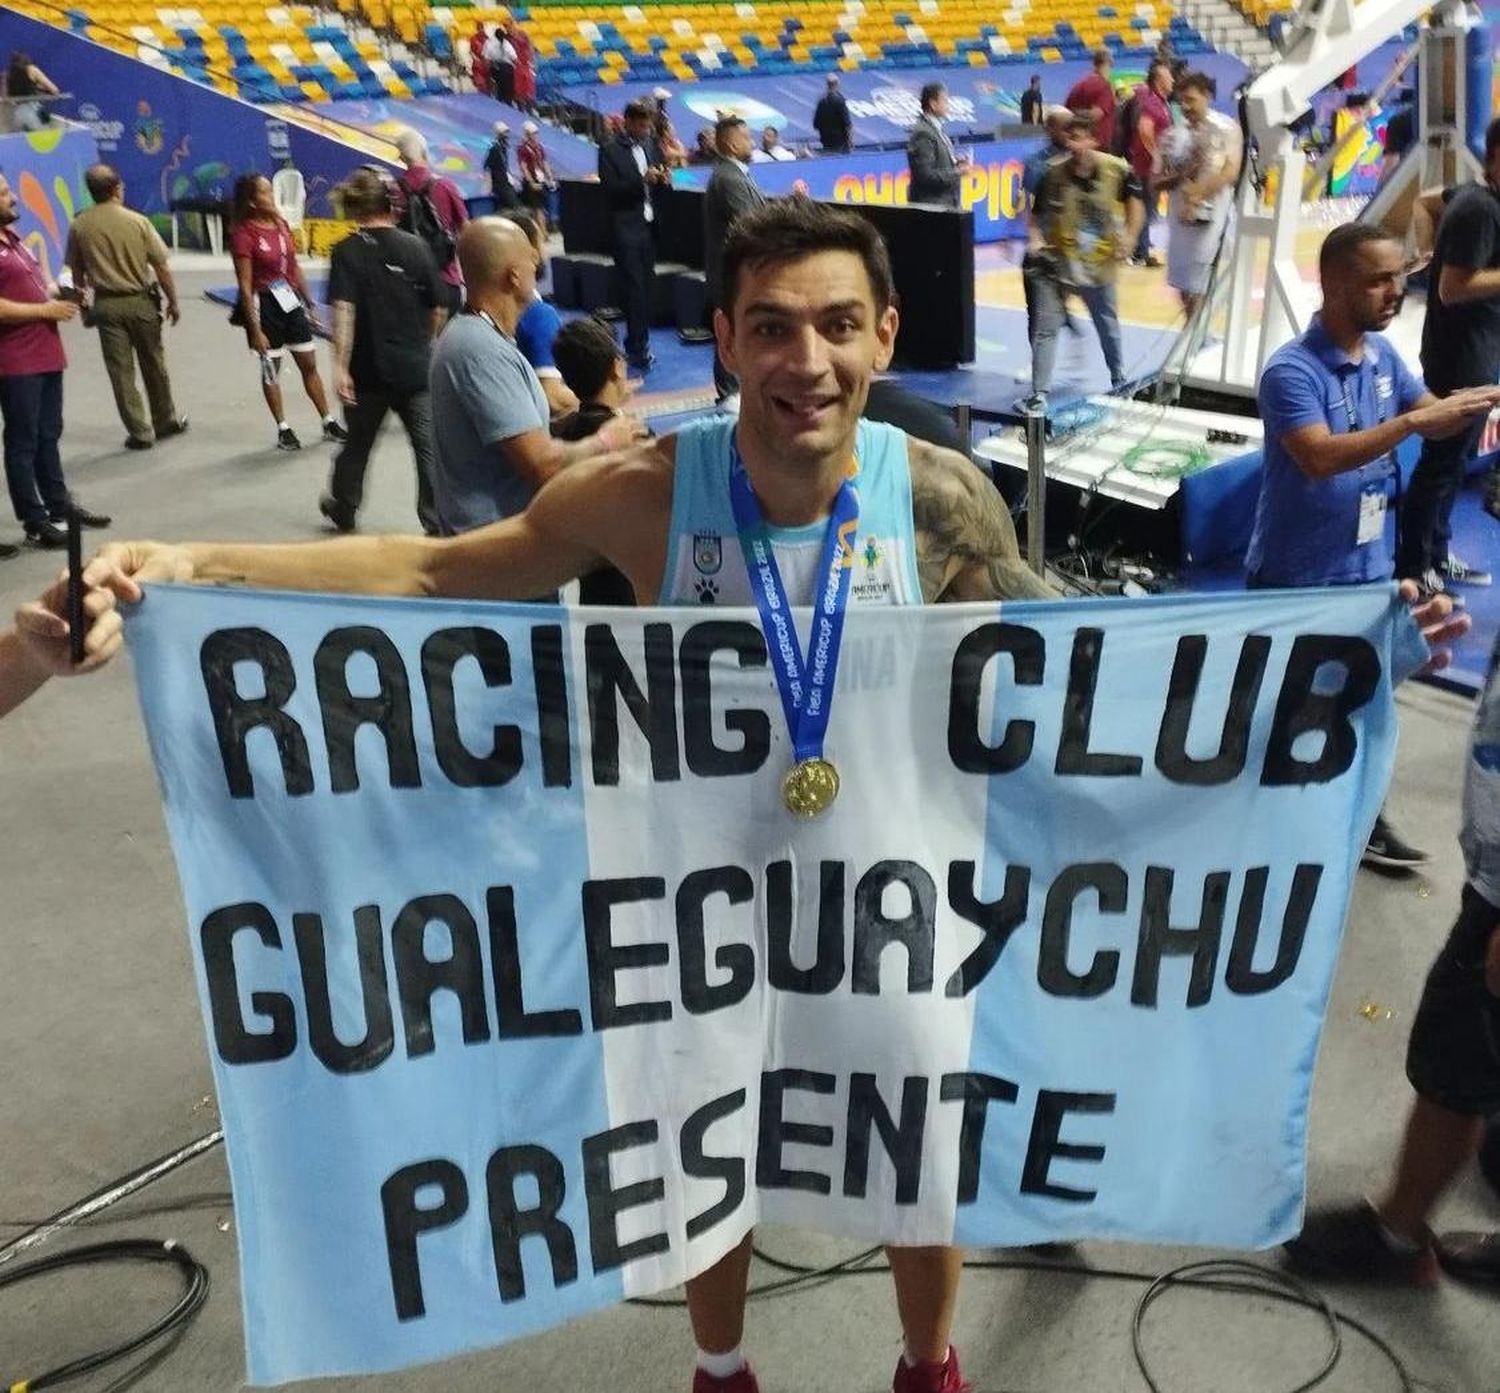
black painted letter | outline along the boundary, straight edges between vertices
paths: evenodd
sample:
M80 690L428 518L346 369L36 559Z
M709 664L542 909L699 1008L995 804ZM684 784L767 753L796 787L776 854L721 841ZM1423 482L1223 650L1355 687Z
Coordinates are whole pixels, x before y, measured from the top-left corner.
M449 1226L465 1214L468 1207L468 1186L462 1170L450 1161L439 1158L404 1166L384 1181L380 1190L393 1299L398 1320L405 1321L425 1315L426 1307L422 1289L418 1240L423 1233ZM442 1195L435 1205L419 1207L415 1200L421 1189L436 1186Z
M1330 635L1302 635L1295 639L1283 681L1268 741L1261 782L1267 787L1331 782L1353 765L1358 740L1349 716L1369 701L1378 686L1382 669L1379 658L1367 640L1354 636ZM1343 668L1344 680L1335 692L1326 695L1313 692L1319 671L1327 663ZM1324 736L1317 758L1305 761L1294 756L1293 749L1299 737L1316 733Z
M473 626L442 629L430 635L422 645L421 667L432 722L435 751L439 765L448 779L458 787L499 787L514 777L523 765L521 733L516 725L494 725L490 752L479 755L466 748L458 727L454 677L456 665L466 657L473 657L486 687L508 686L511 681L510 652L503 636L491 629Z
M386 745L390 788L419 788L420 778L412 719L409 680L398 648L385 632L371 626L353 626L330 631L319 645L314 658L314 672L323 721L332 788L335 793L356 791L360 786L356 758L356 739L360 725L375 725ZM347 665L354 653L365 653L377 667L378 691L374 696L356 697L348 690Z
M724 730L739 737L738 748L728 748L716 744L711 682L711 666L715 652L729 651L737 656L740 670L764 667L767 657L764 639L756 626L737 621L709 621L693 625L683 636L680 653L685 755L689 771L701 777L719 777L750 773L762 767L770 753L771 721L766 712L752 706L728 708L723 715Z
M285 993L256 991L249 998L251 1009L270 1020L270 1031L249 1032L240 1009L238 977L233 954L233 937L243 930L255 934L265 946L280 950L282 945L279 929L269 910L259 903L247 903L216 909L203 920L200 937L216 1047L222 1059L228 1064L249 1064L276 1061L292 1055L298 1041L293 1003Z
M296 688L296 677L287 648L269 632L255 627L217 630L206 637L200 651L200 665L230 795L235 798L254 797L254 786L246 749L246 737L257 727L265 727L274 738L281 764L286 791L290 796L312 793L314 784L305 735L298 722L283 709ZM262 672L265 696L246 699L239 694L233 671L236 663L255 663Z
M537 1235L546 1242L555 1289L576 1281L578 1273L576 1242L569 1226L558 1216L566 1195L566 1177L562 1162L548 1149L535 1145L518 1145L500 1149L492 1155L486 1169L486 1186L490 1216L492 1249L501 1301L510 1302L526 1297L524 1265L521 1256L521 1240ZM516 1179L523 1174L532 1177L537 1189L537 1205L522 1210L516 1202Z
M990 747L978 726L984 669L999 652L1011 654L1014 685L1040 685L1044 673L1045 645L1039 631L1007 623L986 624L966 635L955 651L951 671L948 730L948 750L955 767L966 773L993 774L1011 772L1024 764L1031 754L1035 732L1034 721L1010 720L1000 744Z
M1113 1113L1116 1095L1109 1093L1083 1093L1061 1092L1043 1089L1039 1093L1020 1184L1020 1193L1042 1195L1071 1202L1086 1203L1094 1199L1097 1192L1054 1184L1049 1179L1050 1165L1054 1158L1098 1163L1105 1155L1104 1145L1067 1143L1060 1140L1061 1126L1067 1113Z
M665 880L659 876L630 879L586 881L582 888L582 907L589 972L591 1011L595 1031L671 1019L672 1003L664 1000L622 1005L618 1001L617 975L621 970L665 966L670 960L670 947L663 942L618 946L612 940L612 915L615 905L665 899Z

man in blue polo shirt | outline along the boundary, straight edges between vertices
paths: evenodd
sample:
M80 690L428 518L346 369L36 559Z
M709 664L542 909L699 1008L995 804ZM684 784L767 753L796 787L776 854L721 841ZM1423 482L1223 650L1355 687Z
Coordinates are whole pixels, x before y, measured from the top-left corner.
M538 289L516 325L515 344L535 371L547 401L551 419L556 420L577 410L580 402L565 383L554 359L553 344L561 326L561 318L553 305L544 299ZM532 245L537 282L547 274L546 235L539 216L533 209L517 207L506 210L500 215L520 227Z
M1324 305L1305 333L1276 352L1263 370L1256 397L1265 429L1264 465L1247 565L1250 587L1320 586L1390 580L1394 569L1386 519L1397 476L1393 450L1410 435L1439 440L1460 433L1500 401L1500 387L1472 388L1439 399L1410 373L1392 344L1379 333L1393 319L1403 287L1403 247L1376 225L1349 223L1328 234L1318 258ZM1402 869L1422 864L1428 857L1402 841L1381 815L1365 851L1366 862Z

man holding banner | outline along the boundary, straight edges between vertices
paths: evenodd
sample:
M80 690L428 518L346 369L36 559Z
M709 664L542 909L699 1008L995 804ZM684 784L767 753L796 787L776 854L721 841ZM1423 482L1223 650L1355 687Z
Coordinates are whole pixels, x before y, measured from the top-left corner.
M968 460L860 419L873 373L889 365L898 325L889 258L879 235L859 216L795 197L770 203L735 222L723 255L724 300L714 319L719 354L742 383L739 422L719 417L597 462L581 463L556 475L523 514L452 540L365 539L283 546L122 544L106 555L137 580L218 581L314 590L523 598L545 593L607 561L625 573L637 594L665 604L756 603L765 614L824 595L823 621L836 634L848 601L886 605L1052 595L1022 562L1010 517L990 485ZM962 1256L956 1248L894 1247L889 1250L907 1344L893 1383L898 1393L957 1393L964 1385L948 1341ZM739 1352L750 1251L748 1234L725 1258L688 1283L688 1302L700 1351L694 1393L753 1393L758 1384ZM783 787L788 805L813 816L837 796L838 774L824 758L818 727L797 714L797 761ZM858 527L878 561L861 569L856 592L841 540ZM784 694L803 681L795 657L778 679ZM834 637L824 673L830 685L838 651ZM742 539L709 551L706 537Z
M1028 868L1012 863L1001 878L1006 884L977 888L975 862L957 862L948 868L948 894L967 924L981 926L979 948L965 947L948 979L946 967L934 977L930 920L932 875L913 861L881 861L857 886L853 956L847 962L842 914L825 908L837 894L820 887L817 849L841 826L874 838L876 824L858 821L910 784L892 780L889 766L900 763L904 781L930 754L933 760L955 758L970 772L1016 770L1026 762L1039 723L999 716L997 728L977 712L983 671L1004 647L1009 696L1041 699L1043 640L1037 629L987 621L964 638L960 660L926 645L911 622L929 618L892 612L891 608L952 600L1044 599L1052 593L1022 565L1009 517L985 479L957 454L923 445L901 432L860 420L873 373L889 363L897 329L889 261L879 237L857 216L802 199L778 201L741 218L730 233L724 255L724 300L714 320L719 352L742 382L738 421L714 418L605 459L579 464L557 474L523 514L454 539L351 538L302 545L126 544L111 548L104 556L137 581L236 582L263 587L394 595L524 598L553 588L607 560L625 573L640 598L656 597L658 604L693 607L754 604L762 621L755 648L713 664L714 681L730 685L737 667L774 679L781 712L752 710L739 695L729 695L729 729L770 753L756 795L730 781L722 761L745 753L716 745L688 755L688 777L665 745L677 750L678 713L662 704L668 687L678 691L672 624L656 624L657 637L667 639L647 676L650 696L620 667L607 622L590 625L580 640L595 655L590 697L597 794L591 815L585 799L582 822L563 824L545 841L547 885L554 887L586 878L587 918L594 925L584 935L549 935L531 947L555 954L579 951L578 938L588 937L598 963L643 966L668 962L666 945L610 942L609 904L628 905L669 938L673 909L641 910L641 900L675 900L655 879L603 879L636 856L677 836L713 838L689 855L745 856L754 864L762 836L813 866L803 889L775 893L777 900L796 893L795 917L790 908L772 915L783 923L800 915L816 928L817 949L799 936L795 959L788 938L770 970L788 983L773 1002L776 1020L791 1023L792 1037L766 1025L773 1006L751 992L753 945L715 938L711 952L705 948L704 899L728 897L737 906L755 895L756 876L734 865L693 872L675 896L690 979L682 1005L618 1000L612 967L590 988L594 1030L610 1029L613 1063L552 1075L567 1078L568 1125L576 1128L592 1097L611 1090L620 1094L624 1115L611 1106L604 1122L621 1122L632 1107L651 1107L661 1120L615 1125L584 1142L592 1270L585 1273L573 1230L561 1217L570 1202L577 1211L577 1163L570 1189L563 1162L545 1146L502 1146L472 1182L446 1160L403 1165L374 1187L354 1187L363 1217L339 1220L375 1225L370 1240L391 1255L392 1286L380 1264L368 1300L353 1292L353 1305L362 1313L326 1337L311 1323L299 1342L279 1321L247 1328L257 1383L355 1368L396 1368L401 1362L450 1353L685 1277L696 1345L695 1393L755 1393L758 1385L740 1351L749 1260L749 1231L762 1193L777 1201L775 1213L794 1222L829 1222L836 1209L847 1230L888 1241L904 1344L893 1378L894 1393L961 1393L964 1383L949 1341L964 1241L992 1241L995 1230L971 1226L974 1209L955 1214L954 1204L971 1204L981 1180L981 1159L990 1185L1003 1189L1002 1172L1033 1208L1010 1210L1007 1242L1035 1230L1039 1210L1076 1215L1093 1194L1049 1179L1049 1166L1069 1157L1102 1160L1104 1148L1075 1144L1076 1129L1063 1133L1065 1114L1113 1110L1113 1094L1045 1089L1029 1096L1014 1155L980 1157L984 1112L993 1101L997 1113L1018 1099L1016 1086L997 1073L977 1032L971 1044L973 992L1021 921L1015 917L1012 890L1018 888L1024 917ZM1260 776L1294 783L1334 819L1306 818L1324 840L1335 828L1325 864L1296 868L1296 884L1272 887L1296 904L1287 911L1292 922L1317 900L1329 904L1311 937L1317 944L1318 971L1312 975L1325 995L1337 925L1326 916L1343 910L1337 895L1319 897L1318 879L1347 884L1348 850L1336 845L1340 818L1363 816L1375 775L1388 766L1392 720L1389 685L1380 688L1380 673L1405 666L1389 635L1389 600L1382 594L1357 598L1384 626L1383 659L1372 642L1336 634L1317 639L1345 655L1369 700L1372 749L1350 786L1359 804L1330 801L1347 797L1310 780L1291 749L1292 730L1300 721L1334 721L1321 759L1350 768L1364 744L1351 723L1342 737L1350 707L1339 707L1337 695L1314 700L1309 685L1325 661L1315 653L1297 665L1281 657L1287 694L1274 699L1285 747L1271 761L1281 772ZM198 597L164 588L144 610L139 669L153 684L169 675L162 659L185 664L181 680L162 681L160 690L181 692L206 676L220 691L223 711L215 717L240 796L257 797L253 772L240 758L246 724L271 724L281 749L306 752L295 718L284 706L296 680L289 667L263 687L264 698L235 691L234 666L274 660L279 639L241 619L246 604L265 604L263 596L220 594ZM1040 970L1062 1011L1116 987L1129 1022L1150 1024L1162 954L1195 960L1188 1006L1202 1005L1197 994L1214 990L1212 965L1199 972L1198 960L1215 928L1176 928L1164 868L1155 868L1141 938L1156 954L1154 961L1118 972L1119 953L1100 953L1088 973L1066 961L1067 920L1075 897L1118 915L1125 895L1126 870L1108 864L1070 866L1046 912L1053 949ZM248 982L234 985L232 935L248 924L262 944L249 972L292 960L273 949L281 934L263 905L222 908L223 868L215 861L211 894L219 907L204 922L204 943L214 942L209 994L214 1001L220 1089L263 1080L265 1105L243 1114L236 1096L226 1110L232 1164L243 1145L277 1144L271 1132L287 1118L285 1086L256 1062L287 1061L298 1042L289 1035L296 1014L286 996L255 998L285 1003L279 1042L263 1031L247 1031L238 1006ZM1207 1206L1170 1230L1196 1241L1285 1237L1288 1173L1285 1142L1267 1146L1278 1154L1262 1159L1255 1146L1229 1146L1217 1132L1215 1185L1188 1184L1184 1174L1170 1184L1163 1176L1179 1164L1175 1148L1148 1122L1133 1129L1150 1149L1153 1194L1189 1190ZM856 713L884 712L890 719L862 732L886 768L877 776L861 765L847 717L827 738L846 615L850 605L866 610L854 624L891 621L883 636L897 642L898 627L918 638L900 651L936 688L971 691L976 710L948 722L948 745L927 747L912 718L890 695L904 686L881 678L879 653L860 655L860 666L837 687L840 702ZM650 816L625 816L633 805L610 799L623 791L618 727L609 735L609 689L629 683L633 709L657 704L660 743L652 764L666 792L693 787L704 800L691 823L653 833ZM905 1076L899 1121L875 1091L875 1074L847 1075L851 1122L841 1192L833 1176L797 1167L805 1146L831 1146L834 1130L782 1117L782 1106L801 1119L838 1086L832 1072L781 1066L829 1059L846 1050ZM439 1280L424 1287L418 1240L448 1241L438 1230L452 1227L489 1197L499 1299L484 1304L449 1299ZM594 1050L578 1012L523 1007L517 954L519 902L493 887L490 895L491 953L509 962L503 1035L518 1049L577 1045ZM710 1209L697 1213L675 1188L663 1229L642 1239L639 1222L627 1221L632 1237L623 1241L623 1211L661 1200L664 1182L638 1180L641 1155L619 1161L622 1174L611 1180L611 1159L644 1136L681 1139L682 1168L691 1176L722 1178ZM1140 774L1142 760L1086 747L1101 629L1082 627L1072 641L1071 670L1065 682L1052 683L1054 698L1065 698L1072 733L1058 756L1064 773L1072 762L1079 773ZM1234 933L1227 989L1245 1011L1288 978L1294 959L1280 952L1269 969L1250 942L1273 868L1250 867ZM995 1030L1018 1029L1011 1045L1021 1056L1046 1056L1047 1070L1069 1079L1059 1060L1077 1045L1085 1052L1070 1065L1081 1074L1097 1072L1097 1054L1085 1032L1055 1028L1043 1037L1030 1029L1041 1020L1015 1008L1024 983L1018 976L993 1001ZM1193 797L1189 788L1233 776L1249 741L1248 707L1241 735L1227 733L1218 757L1189 753L1184 744L1190 711L1180 709L1163 730L1157 764L1177 772L1179 805ZM1010 785L1016 803L995 812L1016 837L1038 830L1039 842L1019 856L1050 857L1067 832L1070 816L1086 814L1087 801L1070 806L1063 793L1027 799L1026 786ZM419 642L432 715L453 718L455 642L493 644L498 630L448 629ZM469 1061L480 1070L474 1085L492 1097L508 1087L521 1087L535 1107L537 1076L525 1068L499 1069L482 1050L411 1061L426 1069L426 1097ZM354 1076L408 1063L384 1045L373 1051L330 1038L326 1015L316 1006L314 1045L340 1074L330 1081L342 1090L358 1085ZM1125 1063L1148 1060L1150 1080L1137 1080L1137 1101L1158 1103L1174 1134L1199 1120L1179 1096L1175 1079L1157 1079L1160 1055L1149 1049L1124 1052ZM489 804L485 834L505 846L552 815L539 784L534 797L521 787L508 811ZM1214 1097L1231 1098L1270 1079L1269 1103L1251 1108L1252 1121L1280 1115L1276 1086L1263 1057L1283 1047L1274 1030L1262 1040L1262 1049L1235 1052L1236 1067L1249 1067L1252 1075ZM165 775L174 824L199 795L216 799L210 734L206 755L193 755L202 787L182 768ZM168 636L156 617L181 612L183 598L226 612L200 643L195 627L169 655L157 644ZM1236 1188L1260 1194L1271 1183L1277 1211L1269 1222L1256 1215L1245 1226L1226 1230L1220 1224L1231 1170ZM949 802L943 824L966 837L987 819L988 777L966 783L964 794L978 803ZM551 1271L554 1306L530 1317L518 1233L533 1241L532 1284ZM485 688L510 686L511 658L523 663L526 643L485 650ZM1272 640L1252 636L1236 681L1251 705ZM296 806L279 802L277 816L300 819L323 800L330 815L345 815L349 802L329 805L297 771ZM441 758L474 792L486 762L450 740ZM419 955L431 902L453 896L426 896L393 932ZM553 638L534 630L529 671L536 682L553 682L560 662L543 661ZM678 1115L674 1092L680 1075L694 1090L724 1089L721 1097ZM457 803L453 789L441 790L445 801L421 805L472 826L480 805ZM319 658L319 687L334 698L344 662L331 651ZM1222 917L1229 872L1213 872L1202 911ZM247 1264L259 1251L276 1251L279 1239L268 1230L247 1232L241 1224ZM324 954L312 914L298 927L299 949ZM378 1151L390 1138L364 1134L362 1147L344 1143L342 1160L358 1162L363 1150ZM571 758L567 716L542 759ZM1421 615L1444 637L1450 602L1441 597ZM788 615L793 608L812 608L811 635L806 647ZM712 1022L726 991L741 1010L735 1024ZM320 858L306 855L288 822L281 837L304 868ZM703 684L711 662L683 663L682 682ZM198 909L201 867L193 862L184 878L193 907ZM531 989L540 997L563 984L543 966ZM710 621L692 629L718 633L720 649L738 625ZM491 1043L486 1022L465 1023L465 1041ZM432 1019L406 1052L426 1054L432 1049ZM489 1133L492 1119L476 1129L466 1105L459 1103L469 1140ZM540 1199L518 1199L517 1177L536 1178ZM364 939L381 956L380 926L365 915ZM450 919L455 955L434 970L458 971L457 910ZM943 1145L930 1147L918 1137L929 1114ZM1313 997L1296 997L1298 1020L1317 1019ZM729 973L728 985L701 979L706 953L717 973ZM373 642L369 628L323 634L320 646L362 633ZM1029 761L1036 778L1051 779L1052 758ZM1128 1230L1130 1220L1094 1215L1107 1231ZM902 946L882 974L879 958L887 941ZM553 769L559 792L580 782L576 775ZM341 1208L349 1199L348 1186L327 1193L327 1203ZM433 606L402 607L424 624L436 611ZM768 885L792 870L790 859L772 865ZM342 1301L342 1292L320 1282L324 1303ZM405 794L425 798L418 783L403 775ZM789 1062L780 1051L787 1038L800 1041ZM748 1163L722 1155L725 1147L741 1147ZM337 733L350 723L336 714L325 728ZM831 993L846 978L854 995L836 998ZM167 760L190 743L174 734ZM711 1124L722 1127L706 1151L703 1134ZM849 1040L842 1024L858 1021L859 1041ZM754 1083L737 1083L742 1065L754 1072ZM534 762L530 744L509 757ZM516 1112L497 1123L508 1139ZM382 869L367 852L362 874ZM1286 942L1304 940L1305 917ZM974 659L974 641L995 645ZM1304 1059L1307 1042L1293 1044L1293 1055ZM599 738L614 751L601 763ZM1064 609L1035 605L1021 615ZM495 726L496 755L507 728ZM525 1037L573 1034L574 1041ZM376 635L389 657L394 640ZM1173 978L1178 1010L1183 1006L1179 981ZM1180 682L1174 666L1173 691L1195 684ZM701 704L689 720L701 723L705 713ZM841 875L844 860L825 861ZM469 932L478 962L477 928ZM388 860L404 854L393 842ZM363 974L368 987L382 972ZM201 708L192 717L205 730ZM368 1197L378 1188L380 1198L372 1207ZM272 763L268 785L280 777ZM826 842L830 854L840 854L834 841Z

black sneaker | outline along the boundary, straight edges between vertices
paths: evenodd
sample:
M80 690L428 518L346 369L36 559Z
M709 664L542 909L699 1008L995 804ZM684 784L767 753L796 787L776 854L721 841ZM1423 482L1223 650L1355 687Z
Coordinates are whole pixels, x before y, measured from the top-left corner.
M1368 1200L1355 1205L1310 1213L1299 1236L1283 1246L1292 1267L1315 1276L1431 1287L1439 1282L1438 1262L1431 1241L1403 1246L1391 1237Z
M279 430L277 438L277 448L284 451L295 451L301 449L301 441L294 431L288 426Z
M331 495L324 494L319 501L319 511L339 533L352 533L356 526L354 512L340 505Z
M143 451L153 448L154 443L153 439L145 439L129 436L124 440L124 449L136 451Z
M7 559L12 559L20 554L21 548L15 544L0 542L0 560Z
M1418 588L1418 597L1421 602L1442 594L1446 593L1447 587L1444 577L1436 568L1430 567L1413 578Z
M322 433L324 440L336 443L345 443L348 439L348 433L344 426L336 421L329 420L324 422L322 428Z
M1500 1233L1485 1231L1459 1231L1445 1233L1435 1242L1437 1257L1444 1271L1455 1279L1492 1288L1500 1287Z
M171 423L166 428L157 430L156 435L158 440L164 439L184 433L189 429L189 419L184 416Z
M73 501L66 510L49 512L50 521L60 526L65 526L70 513L77 518L81 526L93 528L108 528L112 522L112 516L94 513Z
M50 521L26 525L25 534L28 542L39 549L50 550L67 549L68 541L66 532Z
M1426 864L1430 859L1428 854L1404 842L1382 814L1378 816L1373 830L1361 857L1361 864L1389 869L1409 870Z
M1455 584L1477 587L1489 587L1492 583L1492 576L1490 572L1473 567L1454 554L1450 553L1445 564L1439 570L1447 586Z

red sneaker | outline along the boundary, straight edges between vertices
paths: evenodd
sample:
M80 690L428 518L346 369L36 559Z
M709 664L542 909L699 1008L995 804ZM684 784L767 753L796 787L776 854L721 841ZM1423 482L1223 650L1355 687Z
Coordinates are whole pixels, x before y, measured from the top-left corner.
M956 1349L950 1347L946 1360L941 1363L934 1362L908 1365L903 1355L899 1360L893 1379L893 1393L973 1393L973 1386L963 1380Z
M750 1366L747 1362L735 1373L725 1378L714 1377L701 1368L695 1370L692 1393L760 1393L758 1382Z

